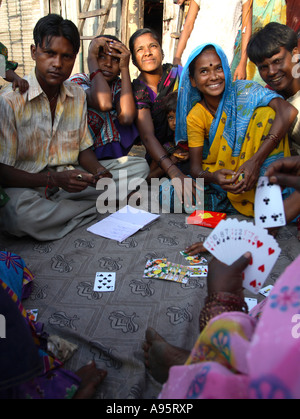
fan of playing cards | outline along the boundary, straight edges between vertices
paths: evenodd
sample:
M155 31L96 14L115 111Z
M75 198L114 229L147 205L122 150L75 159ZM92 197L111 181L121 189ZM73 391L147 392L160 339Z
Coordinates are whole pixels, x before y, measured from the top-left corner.
M267 230L254 225L250 222L244 221L239 221L236 219L227 219L220 222L207 238L204 243L204 247L214 256L223 263L230 265L246 252L250 251L252 255L252 260L243 273L244 278L243 283L244 288L256 294L257 294L263 285L274 265L281 251L274 237L268 234Z

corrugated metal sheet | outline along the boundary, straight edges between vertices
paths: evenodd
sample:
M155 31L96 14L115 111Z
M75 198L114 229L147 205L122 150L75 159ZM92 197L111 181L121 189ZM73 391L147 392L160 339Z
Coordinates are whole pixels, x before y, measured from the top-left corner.
M18 62L19 66L16 72L21 76L29 73L34 64L30 52L30 47L33 42L33 29L37 21L41 17L40 0L2 0L0 11L0 37L1 41L8 49L9 59Z

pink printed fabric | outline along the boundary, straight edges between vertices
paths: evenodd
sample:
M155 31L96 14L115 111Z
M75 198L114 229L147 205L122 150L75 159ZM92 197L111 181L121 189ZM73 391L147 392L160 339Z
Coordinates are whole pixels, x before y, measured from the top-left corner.
M267 301L263 305L261 314L255 317L237 312L225 313L213 319L201 333L185 365L171 368L168 379L159 395L159 399L290 399L300 399L300 393L300 255L296 260L288 267L277 281Z

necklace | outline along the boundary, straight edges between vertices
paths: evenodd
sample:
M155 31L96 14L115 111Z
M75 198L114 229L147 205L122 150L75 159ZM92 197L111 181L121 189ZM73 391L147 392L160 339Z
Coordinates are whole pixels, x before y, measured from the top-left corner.
M203 98L205 106L210 113L211 113L213 117L215 117L216 111L212 110L211 108L206 101L205 97L203 95Z

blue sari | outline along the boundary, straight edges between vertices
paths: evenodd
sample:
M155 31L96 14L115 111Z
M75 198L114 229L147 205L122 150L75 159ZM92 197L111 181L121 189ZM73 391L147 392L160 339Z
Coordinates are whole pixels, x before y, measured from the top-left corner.
M204 140L203 155L203 169L208 169L213 172L222 168L237 170L245 160L245 148L249 139L248 127L252 124L259 107L263 109L263 121L268 131L272 123L269 110L274 113L268 106L272 99L280 97L277 93L266 88L255 82L243 80L232 82L230 69L227 58L222 49L217 44L203 44L196 48L191 54L183 70L179 85L176 120L175 142L187 141L187 117L192 108L202 99L200 91L191 85L189 74L189 65L203 50L207 45L212 45L220 57L225 77L225 88L215 116L209 129L208 138ZM239 195L227 194L219 185L211 184L205 187L205 209L213 211L234 212L234 208L245 215L253 215L253 204L254 190L247 192L247 197L243 198ZM260 177L264 174L267 167L274 161L285 156L288 151L287 143L282 141L280 148L274 150L265 160L260 169ZM251 143L255 142L257 150L264 137L252 134ZM226 148L226 155L221 158L219 154L221 147ZM228 197L234 207L228 203Z

